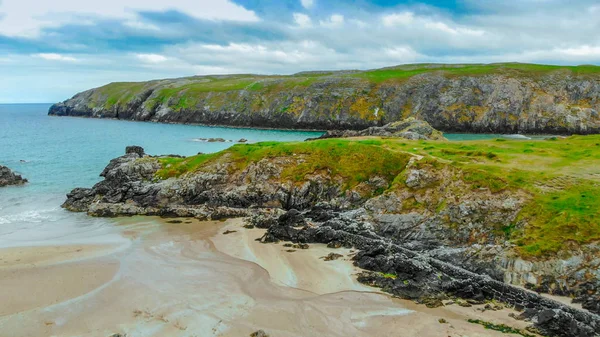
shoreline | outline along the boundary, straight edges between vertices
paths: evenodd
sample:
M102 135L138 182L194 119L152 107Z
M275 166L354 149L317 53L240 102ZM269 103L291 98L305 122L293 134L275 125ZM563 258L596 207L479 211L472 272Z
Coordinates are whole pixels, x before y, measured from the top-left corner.
M318 294L328 294L323 291L323 283L315 282L307 282L301 278L311 274L302 268L307 268L320 270L310 276L317 278L319 274L326 280L334 274L337 279L342 278L341 282L335 282L337 287L329 290L336 293L355 292L381 295L388 299L408 312L396 316L394 321L406 324L405 334L410 331L409 325L418 326L419 333L413 336L427 337L445 333L449 336L463 336L466 332L471 336L496 336L496 331L484 329L484 334L480 335L477 326L467 320L476 319L495 324L511 326L524 332L528 324L523 321L512 319L509 314L519 314L516 310L505 308L493 311L485 310L485 304L463 307L456 304L451 304L436 308L429 308L425 305L397 298L377 288L364 285L357 281L355 275L362 270L351 263L351 257L355 251L351 249L339 248L328 248L323 244L311 244L308 249L296 249L292 252L288 252L289 248L285 246L286 242L274 243L266 243L257 242L253 237L260 237L267 231L262 229L244 229L240 223L232 223L221 228L221 233L210 239L215 243L215 247L223 253L245 260L256 263L267 271L273 281L284 285L290 280L280 274L280 267L285 266L299 272L300 282L293 286ZM324 261L323 257L330 253L340 254L344 256L334 261ZM443 332L438 327L448 324L447 330ZM297 260L305 260L309 265L299 264ZM277 251L284 256L272 255ZM510 336L513 334L499 333L499 335ZM380 318L384 319L387 315L382 313ZM233 252L229 244L234 243ZM448 323L440 323L443 319ZM241 244L245 249L239 249ZM232 233L223 235L227 232Z
M466 321L469 317L523 328L527 323L508 318L509 309L480 312L481 305L466 308L455 305L433 309L395 298L376 289L360 284L353 275L357 270L348 258L349 249L336 250L320 245L311 245L308 249L291 252L282 244L264 244L254 240L265 230L242 228L243 219L234 219L223 222L202 222L190 219L180 224L169 224L163 218L123 218L117 230L133 241L129 248L102 255L95 254L101 247L81 244L85 258L72 260L78 246L58 246L56 256L49 259L42 252L56 249L51 247L24 247L14 256L34 261L23 266L17 264L0 269L0 284L10 283L0 289L11 294L10 300L0 304L0 328L14 336L94 336L103 337L116 333L125 333L129 336L189 336L194 333L204 336L244 336L261 329L272 336L285 337L313 335L330 336L385 336L401 330L404 336L435 337L439 336L508 336ZM340 260L326 261L320 258L331 251L344 255ZM227 230L238 230L224 236ZM297 283L286 285L292 279Z
M141 120L125 119L88 116L63 115L49 114L46 115L50 117L60 117L92 119L118 121L147 123L171 125L177 125L200 126L212 128L217 128L238 129L242 130L247 129L276 131L297 132L304 132L325 133L332 130L362 130L360 129L309 129L287 128L262 127L258 126L238 126L223 124L182 123L172 122L145 121ZM593 135L599 133L576 134L578 133L554 133L550 134L546 133L494 133L470 131L440 131L446 134L456 134L465 135L469 134L476 135L501 135L505 136L516 135L542 137L565 137L581 135Z

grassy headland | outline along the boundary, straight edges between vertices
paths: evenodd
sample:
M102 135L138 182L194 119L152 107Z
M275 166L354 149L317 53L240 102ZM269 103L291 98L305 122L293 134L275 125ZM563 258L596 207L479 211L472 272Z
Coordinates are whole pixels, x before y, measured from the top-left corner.
M113 83L77 94L73 98L52 106L48 114L62 116L80 116L173 123L326 130L339 129L360 130L413 117L427 121L436 129L448 132L494 133L600 134L600 66L562 66L510 63L493 64L417 64L362 71L303 72L292 75L242 75L199 76L132 83Z
M600 67L591 65L575 66L565 66L512 63L497 63L495 64L456 64L452 65L438 64L417 64L362 71L305 72L293 75L251 75L197 76L171 80L163 80L144 82L118 82L109 84L97 89L94 96L95 105L110 108L115 105L125 107L150 88L158 87L158 94L145 104L151 105L165 103L169 100L174 100L170 103L175 107L183 109L195 107L204 93L213 92L222 92L244 90L261 92L268 95L281 91L305 87L319 82L351 80L361 80L368 84L404 81L417 75L436 72L446 76L480 76L494 74L508 74L512 76L539 76L554 72L565 72L575 75L600 74Z
M503 231L522 256L532 258L552 255L565 250L570 245L582 245L600 239L600 136L575 136L566 138L553 138L546 140L516 140L500 139L481 141L446 142L438 141L413 141L402 139L370 138L352 139L331 139L308 142L283 143L271 142L237 145L218 153L201 155L185 158L161 158L164 167L157 175L162 179L210 169L211 165L217 162L232 162L235 170L242 170L251 163L266 160L302 157L301 165L284 165L281 179L302 182L308 175L324 173L344 180L346 188L351 189L375 176L381 176L394 183L372 194L377 195L407 188L405 176L408 161L416 155L419 159L413 167L451 168L455 178L462 181L471 189L452 191L459 198L473 192L485 190L491 193L514 191L527 196L527 203L521 210L514 224L489 230ZM443 210L447 201L440 197L432 207L437 211ZM417 203L408 204L407 212L425 207ZM433 185L429 194L438 193Z

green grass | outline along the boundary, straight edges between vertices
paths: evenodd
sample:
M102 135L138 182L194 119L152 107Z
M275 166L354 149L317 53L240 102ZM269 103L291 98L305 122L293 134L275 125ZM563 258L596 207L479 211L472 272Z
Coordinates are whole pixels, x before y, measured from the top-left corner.
M480 320L470 319L468 319L468 322L471 323L481 325L485 327L485 329L497 331L508 334L515 334L520 335L524 337L536 337L533 335L525 332L519 329L514 328L503 324L496 324Z
M575 136L564 139L529 141L511 140L499 141L495 140L455 142L431 142L389 141L386 147L434 158L441 163L458 168L462 171L464 180L470 183L473 188L486 188L493 192L500 192L506 190L520 190L529 195L531 200L520 214L519 219L528 223L524 230L519 231L512 228L507 231L507 236L518 245L519 252L526 257L539 257L554 254L564 249L566 244L573 243L578 245L600 240L600 136Z
M397 279L398 276L396 274L386 273L380 273L381 276L388 279L393 279L393 280Z
M163 179L201 170L217 160L225 160L233 165L236 170L242 170L252 163L269 158L281 158L292 157L300 160L285 165L280 178L300 183L306 181L306 176L325 171L329 176L342 178L345 183L345 188L352 188L374 176L379 176L391 181L402 171L408 162L409 154L390 151L382 151L378 147L347 140L332 139L323 141L291 143L267 142L252 144L239 144L216 154L204 154L183 159L179 158L164 158L160 160L164 168L157 173L158 177Z
M437 71L452 76L468 75L471 76L484 75L510 71L509 72L514 75L524 74L535 75L539 75L561 70L569 71L575 74L593 74L600 73L600 67L596 66L564 66L546 65L515 63L505 63L501 64L477 64L437 65L433 64L411 65L380 69L363 72L354 75L354 76L368 79L375 82L381 82L389 80L400 80L409 78L420 74Z
M161 158L159 160L163 167L161 170L156 173L156 176L161 179L165 179L173 177L178 177L186 173L191 172L195 172L199 168L205 163L221 155L219 154L201 154L195 156L184 158L173 158L169 157Z
M571 242L579 245L600 239L600 187L596 184L590 184L586 182L581 183L556 192L539 195L520 215L522 219L526 220L530 224L525 229L521 238L517 241L525 255L543 255L559 251Z

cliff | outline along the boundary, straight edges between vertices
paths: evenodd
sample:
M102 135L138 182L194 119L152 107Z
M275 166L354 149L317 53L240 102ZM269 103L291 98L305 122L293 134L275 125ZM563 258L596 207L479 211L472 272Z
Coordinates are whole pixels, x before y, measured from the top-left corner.
M600 132L600 67L590 66L566 67L523 64L453 65L422 64L401 66L368 71L303 73L287 76L236 75L220 76L201 76L136 83L115 83L83 92L64 102L53 105L49 111L49 115L66 116L77 116L172 123L196 123L200 124L321 130L346 129L358 130L373 126L379 126L411 117L425 120L438 130L485 133L534 133L587 134Z
M301 243L313 242L357 247L362 252L356 256L356 265L373 272L362 275L359 279L402 297L436 305L449 298L469 298L479 301L497 299L525 310L524 318L531 319L545 334L563 336L593 336L600 333L599 316L571 308L510 285L525 286L535 291L572 297L590 312L600 313L599 237L600 181L596 168L600 166L600 136L574 136L535 141L498 140L459 142L369 137L315 140L309 142L240 144L218 153L186 157L151 157L138 147L129 147L124 156L112 160L101 174L105 179L91 188L77 188L69 194L63 207L97 216L150 215L207 219L247 216L253 225L270 228L263 241L288 240ZM280 214L287 211L280 219L269 215Z

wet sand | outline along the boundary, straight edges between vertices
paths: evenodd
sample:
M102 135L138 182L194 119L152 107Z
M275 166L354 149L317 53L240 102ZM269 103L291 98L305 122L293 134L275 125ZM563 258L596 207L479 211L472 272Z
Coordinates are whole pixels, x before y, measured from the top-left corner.
M508 336L467 322L467 317L522 327L526 324L508 317L509 310L480 312L477 307L465 308L455 305L433 309L396 299L357 282L353 276L357 271L350 261L351 251L344 249L333 250L321 245L312 245L307 251L286 247L281 244L264 244L254 241L265 232L259 229L245 230L240 219L223 222L199 222L168 224L158 219L137 217L124 220L114 229L131 242L127 245L90 245L14 248L0 249L0 336L108 336L114 333L126 333L128 337L151 336L246 336L259 329L267 331L272 337L301 336L471 336ZM320 259L331 252L342 254L343 258L333 261ZM447 324L438 323L440 318L447 320ZM227 229L236 232L225 235Z

